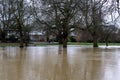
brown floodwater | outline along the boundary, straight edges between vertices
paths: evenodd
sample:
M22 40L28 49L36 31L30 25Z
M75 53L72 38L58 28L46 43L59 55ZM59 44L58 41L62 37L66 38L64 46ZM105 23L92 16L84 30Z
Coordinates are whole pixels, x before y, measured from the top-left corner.
M17 47L8 47L0 48L0 80L120 80L120 47L104 47L95 48L82 46L68 46L68 48L66 49L61 48L63 47L55 46L44 46L40 47L30 47L21 49Z

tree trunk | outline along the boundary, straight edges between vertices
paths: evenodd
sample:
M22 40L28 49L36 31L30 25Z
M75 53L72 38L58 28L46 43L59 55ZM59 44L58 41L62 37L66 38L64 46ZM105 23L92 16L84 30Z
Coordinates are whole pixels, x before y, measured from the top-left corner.
M93 47L98 47L98 40L96 35L94 35L93 38Z
M26 37L24 38L25 42L25 46L28 46L29 42L29 32L25 32Z
M28 37L24 39L26 40L23 42L25 42L25 46L28 46L29 40L28 42Z
M63 43L63 34L62 36L61 32L59 32L57 37L59 38L57 38L58 40L59 45L62 45Z
M67 48L67 44L68 32L66 28L64 29L63 30L62 38L63 40L63 48Z
M106 46L108 46L108 40L105 40Z
M67 38L63 38L63 48L67 48Z
M58 41L60 46L61 45L63 44L63 41L60 37Z
M20 38L20 48L23 48L24 46L23 35L22 31L22 27L20 26L19 26Z
M24 36L20 35L20 48L23 48L24 46L23 37Z

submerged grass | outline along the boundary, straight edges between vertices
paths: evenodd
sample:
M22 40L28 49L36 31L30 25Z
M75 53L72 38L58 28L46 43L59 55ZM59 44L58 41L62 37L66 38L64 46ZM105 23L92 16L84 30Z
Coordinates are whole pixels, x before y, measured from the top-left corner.
M32 46L44 46L55 45L59 45L58 42L49 43L45 42L40 43L42 42L39 42L30 44ZM77 42L69 42L66 44L71 45L79 45L88 46L92 46L94 44L92 43ZM120 43L109 43L108 46L120 46ZM98 43L99 46L106 46L106 44L104 43Z
M58 42L50 42L52 43L44 42L32 42L34 43L30 43L29 46L44 46L55 45L59 45ZM87 45L92 46L93 44L94 43L90 43L78 42L68 42L68 45L78 45L89 46ZM19 43L0 43L0 47L13 46L19 46ZM109 46L120 46L120 43L109 43ZM105 43L97 43L101 46L106 46Z
M19 46L19 43L0 43L0 47L12 46Z
M93 43L89 43L79 42L68 42L68 45L87 45L85 46L89 45L93 45ZM109 43L108 46L120 46L120 43ZM98 45L102 46L106 46L106 43L98 43Z

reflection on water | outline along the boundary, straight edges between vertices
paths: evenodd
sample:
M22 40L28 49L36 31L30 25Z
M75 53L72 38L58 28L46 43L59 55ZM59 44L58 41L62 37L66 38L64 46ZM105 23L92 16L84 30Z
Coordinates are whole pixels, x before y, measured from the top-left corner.
M96 48L88 47L70 46L66 49L61 48L63 47L53 46L49 46L45 47L30 47L22 49L21 49L17 47L10 47L0 48L0 80L120 80L120 76L119 78L120 72L120 52L119 54L120 48L118 47L104 47Z

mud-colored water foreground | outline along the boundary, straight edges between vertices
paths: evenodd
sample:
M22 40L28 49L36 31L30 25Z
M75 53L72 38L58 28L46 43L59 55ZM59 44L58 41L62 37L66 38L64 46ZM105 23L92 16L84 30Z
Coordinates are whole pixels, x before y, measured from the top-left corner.
M70 46L66 49L64 49L58 46L49 46L43 47L45 46L41 47L30 47L21 49L17 47L10 47L0 48L0 80L120 80L120 47L107 47L109 48L103 47L98 48L86 47L74 46Z

